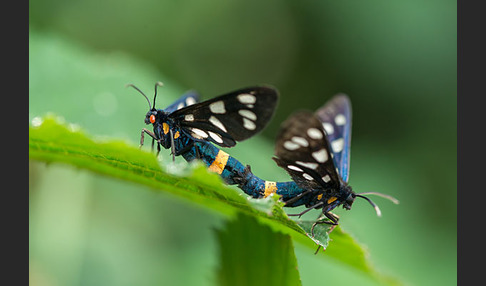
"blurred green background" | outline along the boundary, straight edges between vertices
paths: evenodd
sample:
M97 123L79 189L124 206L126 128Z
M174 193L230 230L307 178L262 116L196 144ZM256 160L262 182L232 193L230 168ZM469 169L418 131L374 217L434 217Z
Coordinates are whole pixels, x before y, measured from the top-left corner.
M52 111L100 138L120 137L137 146L147 107L146 101L133 90L123 87L132 82L148 94L152 94L155 81L164 81L156 107L163 108L187 89L197 89L204 100L242 87L258 84L271 84L279 89L281 97L275 117L262 134L226 151L250 166L254 173L268 180L289 180L288 176L272 162L273 142L280 123L296 109L316 110L338 91L349 94L353 105L353 126L350 183L357 192L378 191L396 196L402 203L397 206L376 198L384 216L379 219L365 202L355 203L351 211L337 210L341 226L369 249L371 262L381 271L399 278L409 285L455 285L457 240L456 175L457 135L456 64L456 1L290 1L280 0L258 1L164 1L142 0L137 1L91 0L80 1L32 0L29 4L29 119ZM224 223L225 217L192 203L131 184L62 165L31 162L29 171L30 193L30 283L37 285L214 285L219 252L213 230ZM296 253L303 285L375 285L372 281L338 263L315 255L297 244Z

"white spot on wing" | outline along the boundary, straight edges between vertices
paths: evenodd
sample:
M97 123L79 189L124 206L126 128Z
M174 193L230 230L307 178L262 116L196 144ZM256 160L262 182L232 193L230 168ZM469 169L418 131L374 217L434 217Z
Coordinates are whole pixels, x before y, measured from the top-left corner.
M322 133L319 129L313 128L309 128L307 131L308 136L313 139L321 139L323 138L323 134Z
M346 118L343 114L339 114L335 117L334 121L335 120L336 125L341 126L342 126L346 124Z
M303 172L303 170L293 165L288 165L287 168L295 171L302 172Z
M331 180L329 175L326 175L322 177L322 180L326 183L327 183Z
M208 134L204 131L200 129L196 128L191 128L192 134L192 136L198 139L207 138L208 136Z
M238 113L242 116L255 121L257 118L256 114L249 110L241 109L243 110L239 110Z
M237 97L238 101L243 104L254 104L256 101L256 97L254 95L248 94L239 94Z
M309 145L308 141L305 138L301 137L295 136L291 138L291 142L292 141L304 147L310 146Z
M246 118L243 118L243 125L246 129L251 130L255 130L256 128L256 126L254 122Z
M209 107L211 111L212 112L216 114L224 114L226 112L224 102L222 101L216 101L218 102L211 103L209 106Z
M292 151L297 149L300 148L300 145L290 141L285 141L283 145L285 149Z
M190 122L194 121L194 117L193 114L189 114L185 115L185 121L190 121Z
M224 126L221 122L221 121L216 118L215 116L211 116L209 119L210 122L215 126L225 132L227 132L226 128Z
M213 138L216 142L221 143L223 143L223 141L220 135L216 133L209 131L208 132L211 138Z
M319 166L318 165L317 163L307 162L296 161L297 164L308 168L311 169L315 169Z
M188 97L186 100L186 105L188 106L193 104L196 103L195 99L192 97Z
M178 104L177 109L178 110L184 107L184 103L182 102Z
M325 122L322 124L327 134L330 135L334 133L334 128L332 124Z
M313 177L306 173L304 173L303 176L304 178L311 181L312 179L313 181Z
M338 153L342 151L343 150L344 140L342 137L331 142L332 150L336 153Z
M327 161L328 159L328 155L326 150L324 149L322 149L318 151L312 153L312 157L317 161L321 163L323 163Z

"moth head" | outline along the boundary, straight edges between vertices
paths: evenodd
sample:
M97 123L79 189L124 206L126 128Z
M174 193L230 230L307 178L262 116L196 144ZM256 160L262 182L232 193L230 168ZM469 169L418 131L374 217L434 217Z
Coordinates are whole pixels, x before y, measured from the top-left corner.
M145 118L145 124L155 124L157 121L158 114L157 110L149 110L146 115Z
M345 196L343 199L343 208L347 209L345 210L350 210L355 200L356 196L356 195L352 190L350 186L344 186L344 192Z
M150 101L146 95L138 88L132 84L128 84L125 86L129 87L129 86L134 88L135 89L145 97L147 101L149 106L149 110L146 115L145 119L145 123L148 124L154 124L158 121L160 121L159 117L159 113L163 113L156 110L155 106L155 102L157 94L157 87L159 86L163 86L163 83L159 82L156 82L154 95L153 104L150 103Z

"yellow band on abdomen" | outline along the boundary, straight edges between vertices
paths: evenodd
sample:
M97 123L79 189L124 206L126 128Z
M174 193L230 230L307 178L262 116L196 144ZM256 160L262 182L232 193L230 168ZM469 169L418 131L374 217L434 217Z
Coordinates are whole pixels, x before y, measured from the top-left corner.
M266 181L265 182L265 186L264 197L266 197L276 192L277 191L276 182Z
M222 173L227 163L229 156L230 155L221 150L220 149L215 159L208 169L213 172L220 174Z

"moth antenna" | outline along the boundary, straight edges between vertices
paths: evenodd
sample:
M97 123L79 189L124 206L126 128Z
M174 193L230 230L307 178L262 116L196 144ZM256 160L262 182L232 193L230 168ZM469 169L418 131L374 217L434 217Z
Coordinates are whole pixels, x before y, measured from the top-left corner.
M389 195L384 194L377 192L361 192L363 193L358 193L358 195L376 195L385 198L389 200L395 204L399 204L399 200Z
M359 194L355 195L358 197L360 197L366 200L372 205L375 210L378 217L381 217L381 211L377 205L370 199L366 197Z
M135 89L145 97L149 105L149 110L152 110L151 104L147 96L138 88L132 84L127 84L126 87L133 87Z
M157 93L157 88L158 86L162 87L163 85L163 83L159 81L158 80L155 84L154 90L155 88L153 103L153 107L155 110L155 105Z

